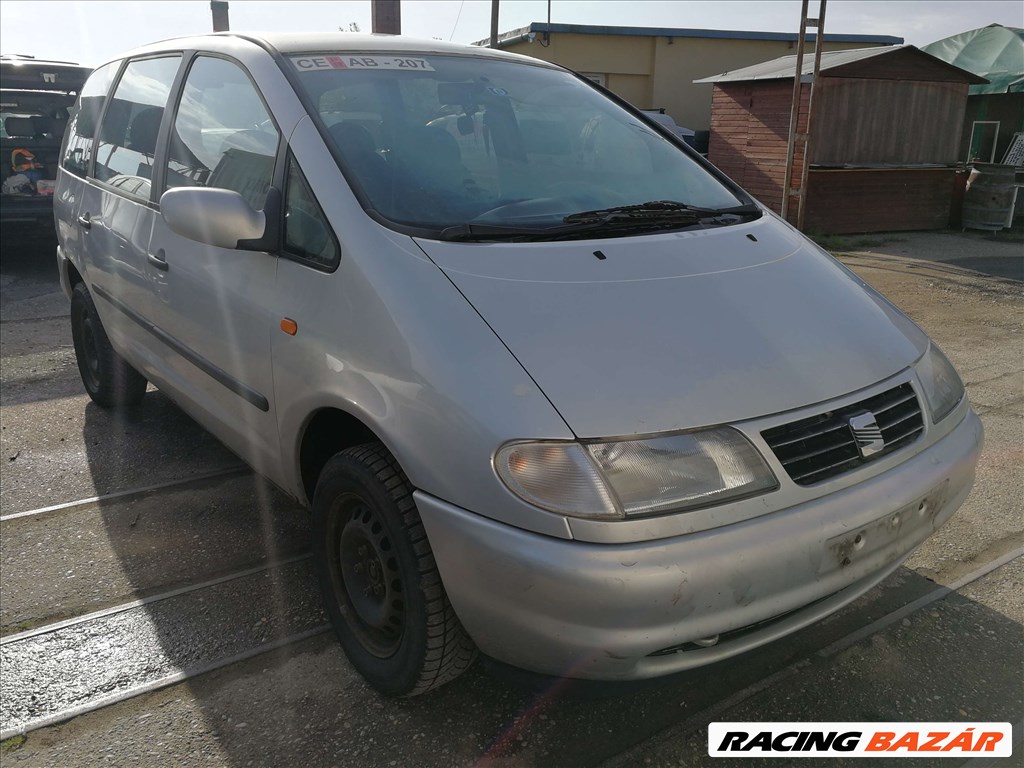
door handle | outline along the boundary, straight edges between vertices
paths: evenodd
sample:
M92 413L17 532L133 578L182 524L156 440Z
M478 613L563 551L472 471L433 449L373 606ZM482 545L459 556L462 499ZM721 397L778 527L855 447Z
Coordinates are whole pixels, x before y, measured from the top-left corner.
M91 222L90 215L88 212L83 215L78 216L77 221L82 228L87 230L91 228Z
M148 253L148 260L151 265L162 271L169 271L169 265L165 258L165 253L163 249L160 249L156 254Z

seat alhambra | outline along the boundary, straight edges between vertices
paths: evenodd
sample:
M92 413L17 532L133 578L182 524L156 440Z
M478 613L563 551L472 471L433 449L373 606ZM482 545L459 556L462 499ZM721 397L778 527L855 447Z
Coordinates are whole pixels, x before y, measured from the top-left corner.
M607 680L650 678L716 662L798 630L846 605L886 577L960 506L972 485L983 433L953 366L921 330L892 304L709 164L664 127L586 79L549 63L493 50L386 36L231 33L166 41L136 50L97 68L81 92L65 137L55 204L61 280L71 303L71 331L85 390L101 407L130 408L154 384L254 469L312 510L313 553L328 615L353 667L382 692L407 696L454 679L478 653L546 675Z

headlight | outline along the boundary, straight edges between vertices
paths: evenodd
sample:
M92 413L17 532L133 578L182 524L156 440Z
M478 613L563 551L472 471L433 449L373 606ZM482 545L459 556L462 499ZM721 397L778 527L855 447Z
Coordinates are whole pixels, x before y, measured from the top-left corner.
M594 518L619 518L690 509L774 489L778 482L758 452L738 431L726 427L642 440L593 443L560 442L512 443L500 448L494 459L498 474L513 493L534 505L566 515Z
M928 351L917 364L916 369L930 409L933 423L938 423L954 409L964 395L964 385L951 363L935 344L931 343Z

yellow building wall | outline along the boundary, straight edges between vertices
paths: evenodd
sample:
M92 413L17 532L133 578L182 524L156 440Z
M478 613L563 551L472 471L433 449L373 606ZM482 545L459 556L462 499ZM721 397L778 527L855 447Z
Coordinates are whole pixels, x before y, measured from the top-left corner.
M539 33L533 42L523 41L506 46L505 50L555 63L578 72L604 74L607 88L640 109L663 108L679 125L695 130L710 130L712 85L694 85L693 80L767 61L796 52L796 43L778 41L648 36L593 35L552 33L547 48L542 43L543 34ZM825 43L823 50L840 50L875 46L869 43ZM808 48L808 55L813 55L813 48Z
M650 75L653 68L654 38L638 36L603 36L572 34L550 34L550 45L543 45L543 35L538 33L536 39L531 42L524 41L503 47L504 50L552 62L576 71L641 75Z
M652 78L646 75L631 75L615 73L609 73L606 79L605 86L614 93L634 105L651 102Z

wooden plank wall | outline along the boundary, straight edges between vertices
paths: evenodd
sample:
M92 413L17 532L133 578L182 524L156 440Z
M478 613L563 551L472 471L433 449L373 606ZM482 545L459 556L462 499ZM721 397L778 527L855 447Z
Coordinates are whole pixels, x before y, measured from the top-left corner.
M947 164L956 162L967 99L968 85L964 83L829 77L821 77L815 96L815 118L812 127L811 164L833 165L881 163L905 165L918 164Z
M894 166L955 163L968 88L964 83L822 77L816 94L811 154L816 164L890 164ZM805 230L826 233L927 229L945 228L948 224L953 182L952 169L924 170L900 167L872 170L829 171L811 167ZM709 160L774 211L781 212L792 86L792 80L714 84ZM798 183L803 160L798 141L793 174ZM808 85L803 85L801 115L807 115ZM803 118L798 130L807 129Z
M792 96L792 80L782 81L726 83L714 84L712 101L712 113L709 144L709 160L750 193L777 212L781 212L782 197ZM802 91L801 119L798 130L805 131L809 85L804 85ZM798 141L794 177L798 186L803 155Z
M928 169L883 169L823 170L811 168L808 180L809 195L805 219L805 231L827 234L941 229L948 226L955 174L952 168Z

